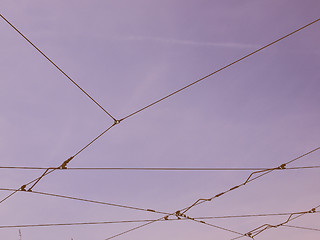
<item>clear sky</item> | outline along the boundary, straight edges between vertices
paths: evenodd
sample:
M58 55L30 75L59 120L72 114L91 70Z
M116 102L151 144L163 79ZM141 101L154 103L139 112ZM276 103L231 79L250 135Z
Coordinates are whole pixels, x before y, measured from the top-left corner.
M49 1L31 0L27 1L1 0L0 12L118 120L131 113L269 43L320 17L318 0L184 0L115 0L103 1L61 0ZM74 158L68 167L248 167L265 168L275 167L320 146L320 60L320 21L288 38L121 122ZM99 108L5 22L0 19L0 166L56 167L72 156L113 123L112 119ZM42 179L33 190L155 210L171 213L190 205L199 198L208 198L244 182L252 171L196 171L192 172L59 170ZM191 209L186 213L192 217L307 211L320 204L319 169L275 171L249 184L211 201ZM161 214L102 205L29 193L20 192L0 204L0 239L19 239L18 228L1 229L4 225L158 219ZM154 223L114 239L132 240L151 239L195 240L230 239L240 235L189 220ZM68 240L105 239L142 223L123 223L99 225L21 228L22 240ZM287 216L210 219L205 221L237 232L245 233L265 223L277 224L286 220ZM0 169L0 188L17 188L42 174L43 170L24 170ZM291 239L319 239L319 232L285 227L264 231L255 239ZM307 214L289 224L320 229L319 214ZM320 150L296 161L289 166L319 166ZM0 191L1 199L8 195L9 191Z

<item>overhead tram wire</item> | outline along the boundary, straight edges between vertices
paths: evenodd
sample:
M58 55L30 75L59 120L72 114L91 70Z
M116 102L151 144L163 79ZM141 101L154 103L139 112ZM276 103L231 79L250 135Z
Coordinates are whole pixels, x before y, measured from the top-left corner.
M69 226L90 225L95 225L116 224L137 223L153 221L150 219L138 219L136 220L127 220L105 221L86 222L52 223L48 223L32 224L10 225L0 225L0 229L11 228L23 228L44 227L50 227ZM274 213L252 214L237 215L215 216L209 216L195 217L195 219L200 220L220 219L237 218L245 218L260 217L281 216L287 216L293 214L299 214L303 212L292 212L290 213ZM174 218L176 219L169 219L165 220L163 219L160 221L182 221L189 220L184 218L180 219ZM296 226L284 225L283 226L291 227L295 227ZM320 211L316 211L315 213L320 213Z
M91 141L85 146L79 150L76 154L71 157L63 162L59 167L51 169L49 168L47 168L45 172L39 177L34 179L23 185L4 198L0 200L0 204L2 203L8 199L21 190L24 191L26 191L26 187L31 184L34 183L36 183L27 191L32 191L32 188L44 177L50 174L58 169L65 169L68 163L69 163L78 155L87 148L93 143L101 137L113 127L117 124L116 122L110 126L100 134Z
M183 168L176 167L170 168L172 167L70 167L63 169L64 168L50 167L37 167L17 166L0 166L0 169L19 170L47 170L47 169L51 170L55 169L56 170L60 170L64 171L71 170L99 170L114 171L112 170L119 171L174 171L266 171L272 169L270 168L236 168L238 167L232 168L233 167L227 168L200 168L202 167L196 168L191 168L181 167ZM281 171L286 170L290 170L313 169L319 169L320 167L320 166L299 166L297 167L290 167L282 169L276 169L274 170L279 170Z
M317 19L307 24L276 40L252 52L248 54L217 70L193 82L175 91L156 101L151 103L148 105L120 119L120 121L122 121L156 104L180 92L194 85L195 84L200 82L223 70L224 70L237 63L261 51L267 48L296 33L306 28L319 21L320 21L320 18Z
M101 109L111 118L115 121L117 120L104 108L91 96L82 88L67 74L56 64L42 51L33 43L20 31L7 19L0 13L0 17L7 23L21 36L33 47L44 57L56 68L66 77L77 87L89 98Z
M58 194L44 192L36 191L24 191L20 189L18 190L10 188L0 188L0 191L10 191L14 192L19 191L26 193L41 195L46 196L55 197L65 199L73 200L83 202L92 203L101 205L108 206L123 208L152 213L155 213L165 215L169 214L170 213L155 210L146 208L142 208L131 206L113 203L106 202L88 199L81 198L77 197L69 196Z
M320 231L320 229L313 228L300 226L288 225L282 225L283 227L287 227L301 229L315 231Z
M191 205L175 212L171 213L164 217L157 219L151 221L147 223L128 230L112 236L104 240L114 239L112 238L114 238L127 233L143 227L153 223L157 222L174 215L177 216L186 217L185 213L194 207L204 203L207 202L211 201L216 198L220 197L225 194L235 190L242 186L245 186L246 184L251 182L259 178L276 170L277 169L285 168L287 164L293 163L294 162L306 156L319 150L320 146L316 148L297 157L287 162L282 164L278 167L275 167L275 168L262 171L257 171L250 174L248 178L242 183L231 188L230 189L220 193L210 198L201 198L196 201ZM260 172L264 172L256 177L252 178L251 178L254 174L258 173L262 173Z

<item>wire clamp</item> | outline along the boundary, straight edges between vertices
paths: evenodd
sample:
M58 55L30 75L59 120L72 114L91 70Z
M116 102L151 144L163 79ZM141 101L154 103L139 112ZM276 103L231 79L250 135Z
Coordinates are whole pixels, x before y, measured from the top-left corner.
M26 188L25 190L26 186L27 185L22 185L20 188L21 191L26 191Z
M119 123L123 120L120 120L114 119L114 125L121 124Z
M310 213L315 213L316 212L316 208L312 208L309 212Z
M73 156L67 159L67 160L63 162L59 168L62 169L67 169L67 164L75 157Z
M286 169L286 164L283 164L278 167L280 169Z
M252 238L252 233L250 232L243 234L248 237Z

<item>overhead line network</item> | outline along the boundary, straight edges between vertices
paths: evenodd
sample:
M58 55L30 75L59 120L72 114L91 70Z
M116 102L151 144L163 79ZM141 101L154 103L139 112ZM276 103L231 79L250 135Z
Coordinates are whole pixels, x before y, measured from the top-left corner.
M96 138L86 146L78 152L75 156L81 152L99 138L106 132L111 128L122 121L160 102L171 96L176 94L181 91L221 71L247 58L280 41L292 35L313 24L319 21L320 18L317 19L290 33L264 46L225 66L209 74L202 78L195 81L184 87L179 89L164 97L136 111L119 120L117 120L112 116L99 104L91 97L73 80L60 68L49 58L37 47L24 35L10 22L0 13L1 18L4 20L16 31L27 41L40 53L58 69L62 73L79 88L114 120L114 124L102 133ZM54 169L51 170L47 169L41 176L26 184L22 186L22 189L25 189L26 186L31 183L36 182L29 190L31 190L34 186L36 184L45 176L56 170ZM0 204L15 194L18 190L0 201ZM74 156L64 162L61 166L64 168L66 164L72 160Z
M306 156L319 150L320 146L316 148L293 159L284 163L279 166L272 169L258 171L252 172L246 180L242 183L231 188L230 189L215 195L213 197L209 198L201 198L196 201L191 205L175 212L171 213L164 217L157 219L151 221L147 223L128 230L112 236L106 239L107 240L112 239L119 236L135 230L156 222L157 222L174 215L178 217L187 218L191 220L193 220L192 218L188 217L185 213L195 206L211 201L216 198L220 197L225 194L235 190L242 186L244 186L249 183L276 170L277 169L282 169L286 168L286 165L294 162ZM258 177L250 178L255 174L260 174L258 173L263 173L257 176Z

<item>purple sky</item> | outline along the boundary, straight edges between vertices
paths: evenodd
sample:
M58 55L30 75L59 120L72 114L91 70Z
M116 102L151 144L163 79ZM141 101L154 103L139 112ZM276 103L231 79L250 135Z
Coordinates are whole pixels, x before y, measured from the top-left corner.
M1 0L0 12L115 117L119 119L208 74L274 40L318 18L320 2L316 0L281 0L243 1L175 0L150 1L144 0L77 1ZM320 72L320 22L308 28L124 121L113 128L73 160L68 167L275 167L319 146L320 140ZM9 26L1 18L0 25L0 67L1 71L0 106L0 166L18 166L55 167L77 152L113 123L111 119ZM170 212L174 212L191 204L199 198L208 198L243 182L251 172L157 172L135 171L70 171L55 172L41 180L34 190ZM188 213L191 217L305 211L320 204L319 169L277 171L212 201L191 209ZM20 192L0 205L0 225L155 219L163 215ZM172 221L155 223L115 239L132 240L151 239L195 240L230 239L238 235L191 221ZM138 225L134 223L87 226L21 228L22 239L71 240L104 239ZM265 223L277 224L286 220L285 216L275 217L215 219L206 222L244 233ZM17 188L42 174L41 170L0 170L0 188ZM291 239L319 239L319 232L281 227L263 232L257 239ZM294 221L290 225L320 228L319 214L308 214ZM319 165L320 150L297 161L289 166L306 166ZM18 228L0 229L0 239L18 239ZM0 191L1 199L11 192Z

